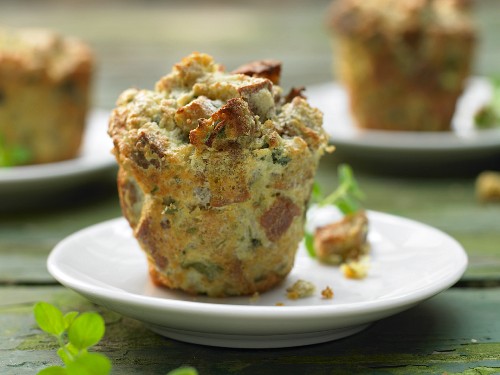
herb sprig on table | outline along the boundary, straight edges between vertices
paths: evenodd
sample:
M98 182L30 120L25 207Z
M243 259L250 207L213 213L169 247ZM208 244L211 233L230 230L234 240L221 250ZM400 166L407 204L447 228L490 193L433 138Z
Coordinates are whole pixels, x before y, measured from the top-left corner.
M337 188L327 196L323 198L320 186L316 183L314 184L312 194L312 201L320 207L331 205L336 206L342 214L347 215L352 214L360 210L362 206L360 202L366 197L360 188L358 183L354 176L352 168L346 164L340 164L337 170L339 183ZM314 235L306 230L305 235L305 245L308 252L311 257L316 257L316 253L314 247Z
M36 322L41 329L55 338L59 345L57 353L63 362L65 366L53 366L45 368L38 372L39 375L105 375L110 373L112 367L111 362L108 357L101 353L89 352L88 349L96 345L102 338L105 332L105 325L104 320L101 315L95 312L89 312L79 313L74 311L63 314L57 307L45 302L38 302L34 307L34 314ZM198 372L193 367L181 367L171 371L166 375L198 375Z
M37 375L90 374L109 374L111 367L111 362L105 355L98 353L88 351L88 349L97 344L103 337L105 330L105 326L103 318L97 313L93 312L85 312L81 314L77 312L70 312L64 315L59 309L49 303L39 302L34 307L34 313L36 322L42 330L56 338L59 345L57 352L58 355L64 363L66 367L58 366L51 366L40 371Z
M500 76L495 78L491 78L493 93L491 101L485 105L475 114L474 118L474 122L477 128L483 129L495 127L500 126Z

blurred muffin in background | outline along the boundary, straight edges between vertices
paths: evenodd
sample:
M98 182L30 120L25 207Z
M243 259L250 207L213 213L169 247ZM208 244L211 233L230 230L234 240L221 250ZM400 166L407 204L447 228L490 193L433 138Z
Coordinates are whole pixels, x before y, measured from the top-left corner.
M53 31L42 29L0 29L0 166L46 163L73 158L78 154L83 133L89 103L93 58L90 48L82 42L72 38L62 36Z
M280 66L276 61L264 61L245 66L229 74L207 54L194 53L175 65L170 73L159 80L154 90L129 89L121 95L110 118L109 133L113 140L115 155L119 164L118 187L122 210L148 260L150 277L157 284L195 294L206 294L211 296L248 295L268 290L283 280L292 268L298 246L304 234L305 213L319 159L327 147L328 138L322 127L322 113L299 95L284 95L278 85Z
M328 17L328 25L334 40L336 74L348 91L352 114L360 128L419 131L449 131L457 100L463 90L466 78L470 75L476 38L468 0L336 0L331 6Z

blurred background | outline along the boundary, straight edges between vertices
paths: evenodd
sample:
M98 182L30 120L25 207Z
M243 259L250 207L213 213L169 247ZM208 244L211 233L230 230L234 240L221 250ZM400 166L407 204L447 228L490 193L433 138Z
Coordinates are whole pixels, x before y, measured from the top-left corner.
M47 27L68 35L79 37L89 43L95 51L97 67L94 85L93 106L112 109L117 96L128 87L152 88L157 79L170 71L172 65L193 51L210 53L229 70L249 61L267 58L274 58L283 61L282 86L287 89L292 86L306 86L330 81L334 78L331 67L334 58L324 20L331 0L266 0L248 1L238 0L212 1L194 0L189 1L159 0L140 1L136 0L121 1L75 0L58 1L24 0L1 0L0 5L0 24L13 27ZM477 0L475 4L475 15L480 35L474 70L476 75L492 75L500 72L500 0Z

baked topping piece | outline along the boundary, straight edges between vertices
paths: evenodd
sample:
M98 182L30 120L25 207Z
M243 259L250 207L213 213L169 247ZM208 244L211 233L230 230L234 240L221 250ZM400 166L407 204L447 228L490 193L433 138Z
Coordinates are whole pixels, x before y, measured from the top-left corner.
M314 245L318 259L322 262L335 265L339 265L350 260L355 260L369 251L369 245L367 241L368 227L368 220L364 212L360 211L353 214L344 216L343 219L316 229L314 239Z

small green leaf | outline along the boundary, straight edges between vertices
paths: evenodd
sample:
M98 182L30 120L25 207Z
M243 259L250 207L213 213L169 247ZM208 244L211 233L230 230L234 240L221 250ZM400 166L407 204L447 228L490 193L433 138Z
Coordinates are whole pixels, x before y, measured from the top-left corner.
M65 368L64 368L60 366L52 366L41 370L36 374L39 375L66 375L68 374Z
M359 209L359 205L357 201L364 199L364 195L354 177L351 167L345 164L341 164L338 169L339 186L331 193L328 196L318 203L319 206L334 205L338 207L344 214L349 213L353 213Z
M67 365L67 375L106 375L110 373L111 369L111 363L109 359L104 355L99 353L86 353L79 356L72 362Z
M312 200L313 203L317 203L321 201L322 199L322 190L320 185L316 182L313 183L313 184L311 196Z
M198 375L198 371L195 368L191 367L179 367L179 368L172 370L171 371L166 374L168 375Z
M66 365L72 361L72 359L65 349L66 348L59 348L57 351L57 355L60 357L64 364L66 364Z
M314 235L306 231L305 234L304 239L304 243L309 255L313 258L317 257L316 256L316 254L314 246Z
M35 319L40 328L44 331L48 333L56 336L60 336L65 332L65 328L63 315L61 311L56 307L48 303L44 302L38 302L34 307L34 313Z
M58 355L61 359L66 365L72 361L73 361L76 356L80 354L80 350L78 349L70 343L67 343L64 347L60 347L57 352Z
M98 343L104 335L105 329L104 319L98 313L90 312L86 312L77 317L70 326L68 332L68 336L70 343L80 350L88 348Z
M474 122L477 128L484 129L496 127L500 126L500 77L492 77L490 80L492 86L493 92L492 99L477 111L474 116Z
M319 186L313 184L312 197L313 201L316 200L319 207L330 205L335 205L343 215L353 214L361 209L361 205L359 201L364 199L364 194L361 190L354 176L354 174L350 166L346 164L341 164L338 168L338 177L339 183L336 189L323 199L317 198L321 195L317 193L320 191ZM314 247L314 236L306 231L304 241L305 239L305 246L310 256L314 258L316 254Z
M344 197L343 197L338 200L336 205L341 212L345 215L348 215L356 212L359 210L359 206L357 202L353 199L347 196L346 196Z
M71 325L79 313L75 311L71 311L73 312L69 312L64 315L64 321L65 329L67 330Z

